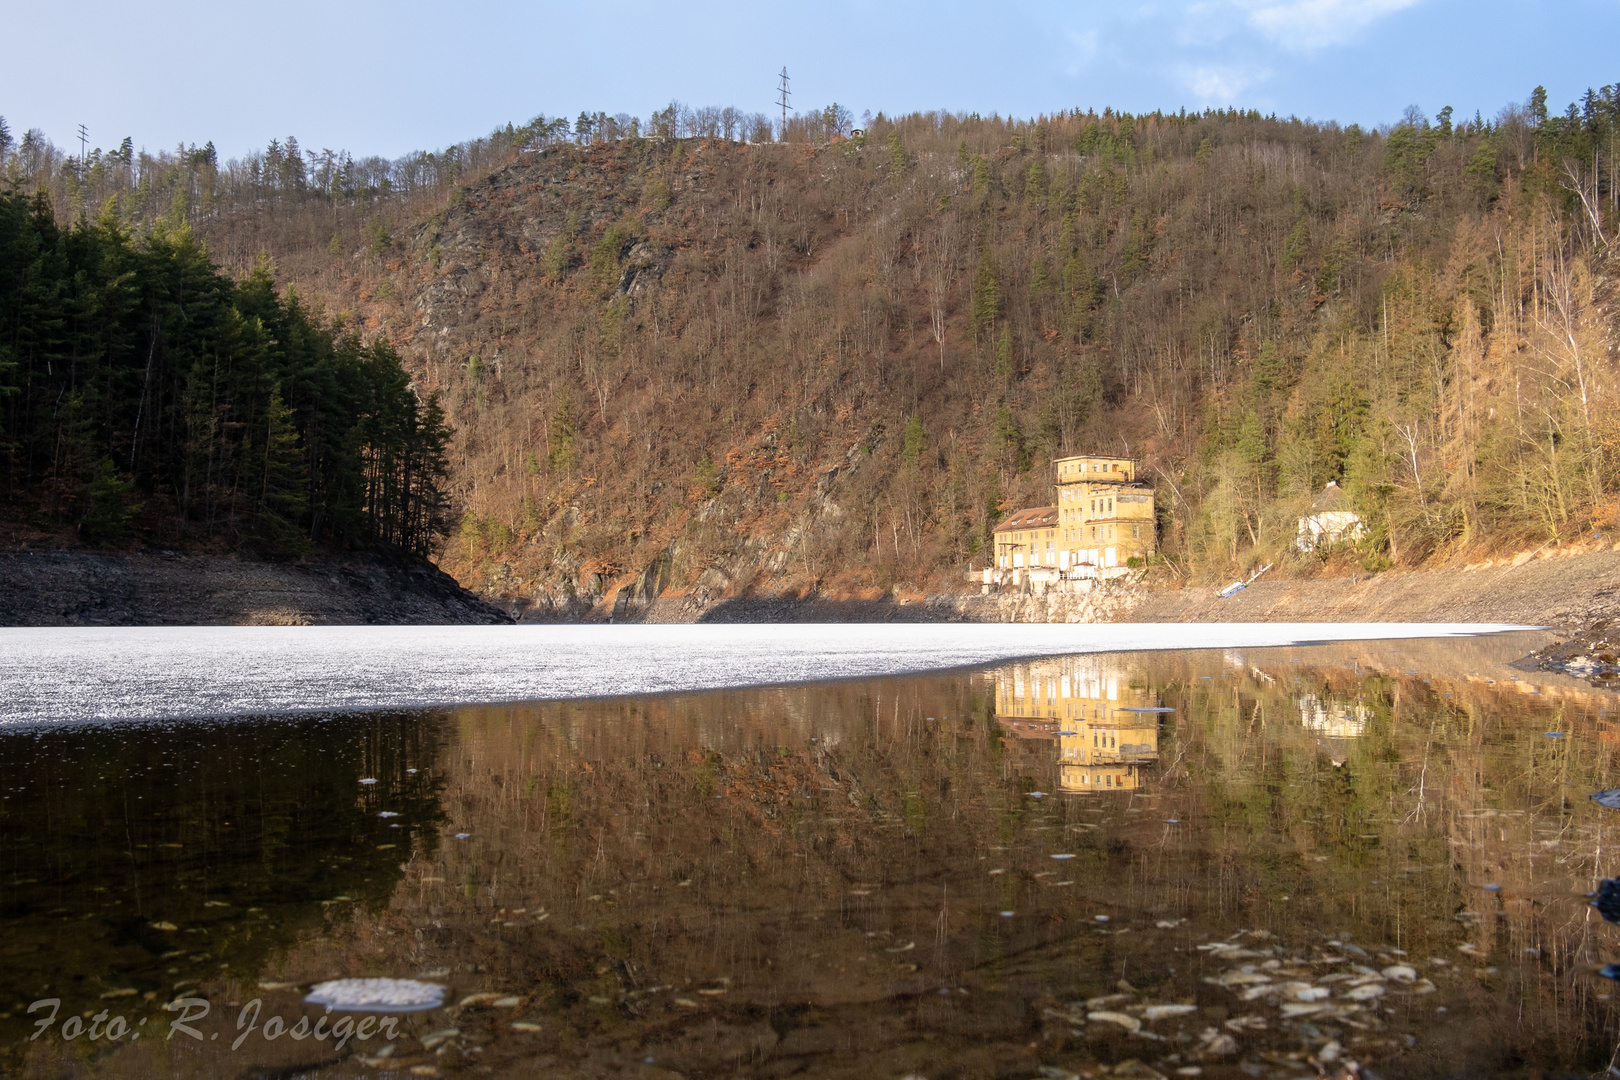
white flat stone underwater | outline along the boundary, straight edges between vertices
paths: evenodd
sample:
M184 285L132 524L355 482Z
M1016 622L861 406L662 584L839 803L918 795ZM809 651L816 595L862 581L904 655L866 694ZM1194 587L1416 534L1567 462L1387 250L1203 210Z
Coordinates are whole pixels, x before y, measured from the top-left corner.
M1337 641L1455 637L1531 628L1497 624L1307 623L1095 624L765 624L604 626L390 627L0 628L0 725L336 712L662 693L893 675L995 664L1022 658L1143 650L1262 647Z

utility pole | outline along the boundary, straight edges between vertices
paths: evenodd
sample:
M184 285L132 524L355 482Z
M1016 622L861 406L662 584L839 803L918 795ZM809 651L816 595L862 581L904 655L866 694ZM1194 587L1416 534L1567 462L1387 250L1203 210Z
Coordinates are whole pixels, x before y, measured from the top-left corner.
M784 66L780 74L779 91L779 104L781 108L781 138L785 139L786 133L787 113L791 107L789 103L791 92L789 88L790 80L787 68Z
M86 153L88 134L86 126L82 123L78 125L78 137L81 144L81 153L80 168L82 173L86 160Z

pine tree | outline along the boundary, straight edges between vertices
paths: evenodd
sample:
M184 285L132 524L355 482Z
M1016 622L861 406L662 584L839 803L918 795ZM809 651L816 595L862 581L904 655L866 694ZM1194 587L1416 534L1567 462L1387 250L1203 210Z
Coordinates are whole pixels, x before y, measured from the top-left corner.
M262 462L259 483L257 518L259 533L265 543L278 554L305 554L309 549L308 539L301 527L309 502L305 461L291 408L286 405L278 388L272 388L264 413L263 444L255 447Z
M908 419L904 434L902 454L902 461L909 466L916 466L926 448L927 439L925 427L920 416L914 414Z
M892 129L888 135L887 146L890 156L890 167L891 175L899 175L906 170L908 161L907 156L898 132Z
M1042 162L1038 159L1031 163L1026 178L1025 192L1026 198L1033 200L1040 200L1045 198L1047 194L1047 178Z
M982 251L975 277L970 307L970 318L972 334L975 341L993 328L1001 313L1002 299L992 252L988 245Z

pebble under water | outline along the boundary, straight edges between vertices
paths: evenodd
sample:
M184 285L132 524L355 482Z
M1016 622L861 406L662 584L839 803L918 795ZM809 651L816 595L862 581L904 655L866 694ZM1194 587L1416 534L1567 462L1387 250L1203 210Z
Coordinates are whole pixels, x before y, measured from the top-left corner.
M1537 1076L1602 1073L1615 1053L1620 927L1604 921L1589 895L1615 875L1620 812L1589 796L1620 787L1615 695L1559 675L1512 681L1503 666L1549 639L1521 632L1476 638L1054 657L970 671L780 687L387 713L19 729L0 736L0 1074L88 1076L1071 1077Z

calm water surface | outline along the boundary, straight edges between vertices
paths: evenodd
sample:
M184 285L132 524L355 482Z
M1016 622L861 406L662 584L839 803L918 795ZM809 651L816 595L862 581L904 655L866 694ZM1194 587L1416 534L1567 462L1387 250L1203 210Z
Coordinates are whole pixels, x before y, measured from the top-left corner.
M387 715L84 727L5 734L0 771L0 1073L44 1077L537 1076L1300 1077L1364 1072L1391 1077L1601 1074L1620 1040L1612 983L1596 971L1620 958L1620 932L1586 904L1597 878L1615 873L1619 815L1588 798L1619 783L1620 720L1612 693L1502 667L1548 639L1519 633L1478 639L1089 656L914 678ZM449 987L444 1007L395 1017L388 1031L302 1001L315 982L370 976L419 979Z

